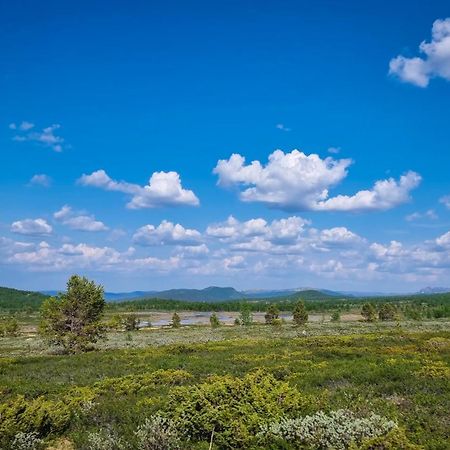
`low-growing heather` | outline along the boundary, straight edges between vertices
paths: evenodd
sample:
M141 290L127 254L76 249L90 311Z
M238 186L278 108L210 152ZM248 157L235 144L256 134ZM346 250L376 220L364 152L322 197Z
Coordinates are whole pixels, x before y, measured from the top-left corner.
M135 433L137 440L139 450L176 450L180 449L181 441L177 425L173 420L158 415L154 415L146 419L144 423L140 425Z
M286 441L296 448L304 448L346 450L352 445L361 445L365 440L387 435L391 431L397 428L396 423L374 414L367 417L357 417L349 410L338 410L327 413L320 411L312 415L300 418L284 419L261 426L261 430L258 435L263 443L270 444L281 441Z

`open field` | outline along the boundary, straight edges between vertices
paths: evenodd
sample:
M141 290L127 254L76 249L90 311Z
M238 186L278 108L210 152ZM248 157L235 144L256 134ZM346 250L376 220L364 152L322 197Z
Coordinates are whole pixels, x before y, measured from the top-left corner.
M450 376L450 323L446 320L363 323L348 317L340 323L331 323L321 317L300 328L286 323L279 326L224 326L214 329L203 326L188 326L177 329L152 328L130 333L111 333L97 346L99 350L79 355L52 355L35 335L31 327L23 336L0 339L0 386L4 415L13 414L16 419L5 420L0 424L1 448L9 449L8 436L20 430L38 429L48 445L64 439L63 448L95 449L94 440L111 439L109 448L138 448L136 427L156 413L171 418L189 434L182 437L181 448L208 448L211 434L214 428L213 448L316 448L285 442L262 443L255 436L266 414L268 421L281 417L300 417L320 411L328 412L345 409L362 416L375 413L398 424L410 442L427 449L447 449L449 440ZM286 399L270 412L253 411L259 425L245 421L231 399L221 398L225 384L247 379L256 370L262 370L265 378L256 384L286 389ZM269 406L273 395L264 389L256 394ZM375 448L413 448L398 443L393 446ZM299 400L288 408L288 398ZM208 408L200 406L207 399ZM248 404L239 405L244 411ZM214 375L226 378L210 378Z

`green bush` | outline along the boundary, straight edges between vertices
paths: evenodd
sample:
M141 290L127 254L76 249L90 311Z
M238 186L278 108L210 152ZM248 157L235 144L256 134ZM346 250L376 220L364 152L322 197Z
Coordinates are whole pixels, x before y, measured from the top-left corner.
M8 402L0 405L0 448L10 442L19 432L28 433L36 432L40 436L45 436L51 433L63 432L69 424L73 412L69 404L61 400L57 401L48 400L43 397L39 397L34 399L27 399L21 395Z
M139 329L139 325L140 321L137 315L132 313L124 315L122 321L125 331L136 331Z
M266 313L265 316L265 323L268 324L272 324L274 320L279 318L279 310L277 306L273 304L271 304L268 308Z
M19 327L17 319L13 317L6 317L1 320L0 325L0 337L5 336L16 336L18 333Z
M385 303L380 306L378 314L379 318L379 320L384 321L390 321L394 320L397 316L397 309L394 304Z
M308 314L306 310L305 305L303 301L299 301L295 306L293 312L293 320L296 325L304 325L308 320Z
M181 325L181 319L178 313L176 312L174 312L172 316L172 327L175 328L179 328Z
M218 317L216 313L212 313L210 317L210 324L212 328L216 328L220 326L220 322Z
M295 415L304 410L308 404L308 400L286 382L276 380L272 375L259 370L240 378L229 376L213 376L206 382L198 385L174 388L170 394L167 410L169 415L177 424L188 439L196 441L209 441L214 430L214 443L224 449L249 448L255 441L255 437L262 423L269 421L278 420L285 416Z
M340 311L336 310L338 311L334 311L331 315L331 321L334 322L339 322L341 320L341 316Z

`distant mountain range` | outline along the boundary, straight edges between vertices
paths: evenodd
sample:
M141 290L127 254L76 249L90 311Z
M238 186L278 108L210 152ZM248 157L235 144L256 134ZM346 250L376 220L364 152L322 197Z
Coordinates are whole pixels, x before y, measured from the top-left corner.
M316 299L330 297L342 296L342 294L337 292L325 290L319 290L311 288L304 288L277 290L257 290L239 291L232 287L223 287L211 286L203 289L174 289L159 291L143 291L121 292L117 293L109 292L105 292L105 299L109 301L130 300L134 299L151 298L206 302L223 301L245 299L260 299L267 298L288 297L297 294L305 299ZM60 291L49 290L40 292L44 294L52 296L56 295Z
M159 291L155 290L143 291L117 292L105 292L105 300L110 301L132 300L136 299L149 298L169 299L187 301L212 302L245 299L255 299L276 298L297 296L307 300L316 300L325 299L331 297L374 297L404 295L431 294L445 293L450 292L450 288L438 287L427 287L415 292L401 294L397 293L370 292L352 291L335 291L308 287L276 290L249 290L239 291L232 287L223 287L211 286L203 289L172 289ZM57 295L61 291L53 290L46 290L39 293L49 296Z

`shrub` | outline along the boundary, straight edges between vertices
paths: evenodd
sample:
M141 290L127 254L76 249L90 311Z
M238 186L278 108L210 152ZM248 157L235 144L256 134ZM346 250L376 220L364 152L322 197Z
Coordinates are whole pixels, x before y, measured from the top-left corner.
M361 314L367 322L371 322L375 321L376 317L376 310L373 304L369 303L365 303L362 307Z
M19 327L17 319L13 317L5 317L0 324L0 337L3 336L16 336L18 333Z
M34 399L26 399L24 396L20 395L14 399L0 405L0 445L11 440L17 433L36 433L41 436L45 436L51 433L57 433L63 431L69 425L73 409L70 403L63 400L56 401L48 400L43 397L39 397Z
M293 320L296 325L304 325L308 320L308 314L306 310L305 305L303 301L300 301L296 303L296 304L293 311Z
M279 310L277 306L273 304L271 304L268 308L266 313L265 316L265 323L268 324L272 324L274 319L278 319L279 317Z
M87 439L89 447L88 446L89 450L123 450L127 448L123 440L113 432L110 430L101 430L97 432L93 432L89 433Z
M384 321L388 321L395 320L395 319L397 315L397 310L395 306L395 305L389 303L385 303L380 306L380 308L378 313L379 317L379 320Z
M283 325L283 320L280 318L277 318L273 319L271 324L274 326L279 327Z
M143 424L139 426L135 434L137 438L139 450L176 450L180 448L180 436L174 422L170 419L157 415L147 418Z
M344 450L353 444L359 445L366 439L387 435L391 431L398 426L394 422L374 414L364 418L359 418L349 411L345 410L337 410L327 414L321 411L313 415L294 419L285 419L263 426L259 435L261 441L267 444L281 440L292 444L298 448L310 448Z
M179 426L181 430L190 440L208 441L214 430L214 442L223 449L249 448L253 442L262 422L280 419L284 416L291 416L304 410L308 402L297 390L284 381L275 380L274 375L259 371L248 374L242 379L230 376L213 376L207 382L197 385L174 388L169 395L168 413Z
M41 448L43 443L42 439L40 439L37 432L19 432L15 435L11 446L12 450L37 450Z
M220 322L218 317L216 313L212 313L210 317L210 324L212 328L216 328L220 326Z
M61 346L69 353L74 353L87 350L91 344L96 342L102 335L103 328L100 323L105 304L103 287L98 285L84 277L73 275L67 283L67 292L61 294L57 297L51 297L44 302L41 309L41 316L40 333L47 339L50 344Z
M376 437L364 440L361 445L357 449L353 447L349 450L420 450L423 448L410 442L406 436L404 430L399 428L395 428L386 435Z
M124 329L129 332L132 331L136 331L139 329L139 325L140 321L137 315L132 313L131 314L127 314L123 317L122 321Z
M174 312L172 318L172 327L175 328L179 328L181 325L181 319L178 313Z
M119 314L114 314L107 323L107 328L113 330L121 330L123 326L123 319L121 315Z
M244 326L248 326L252 324L253 322L253 316L251 310L246 306L242 308L240 312L239 319L240 324Z
M334 311L331 316L331 321L334 322L339 322L341 318L341 316L340 311Z

